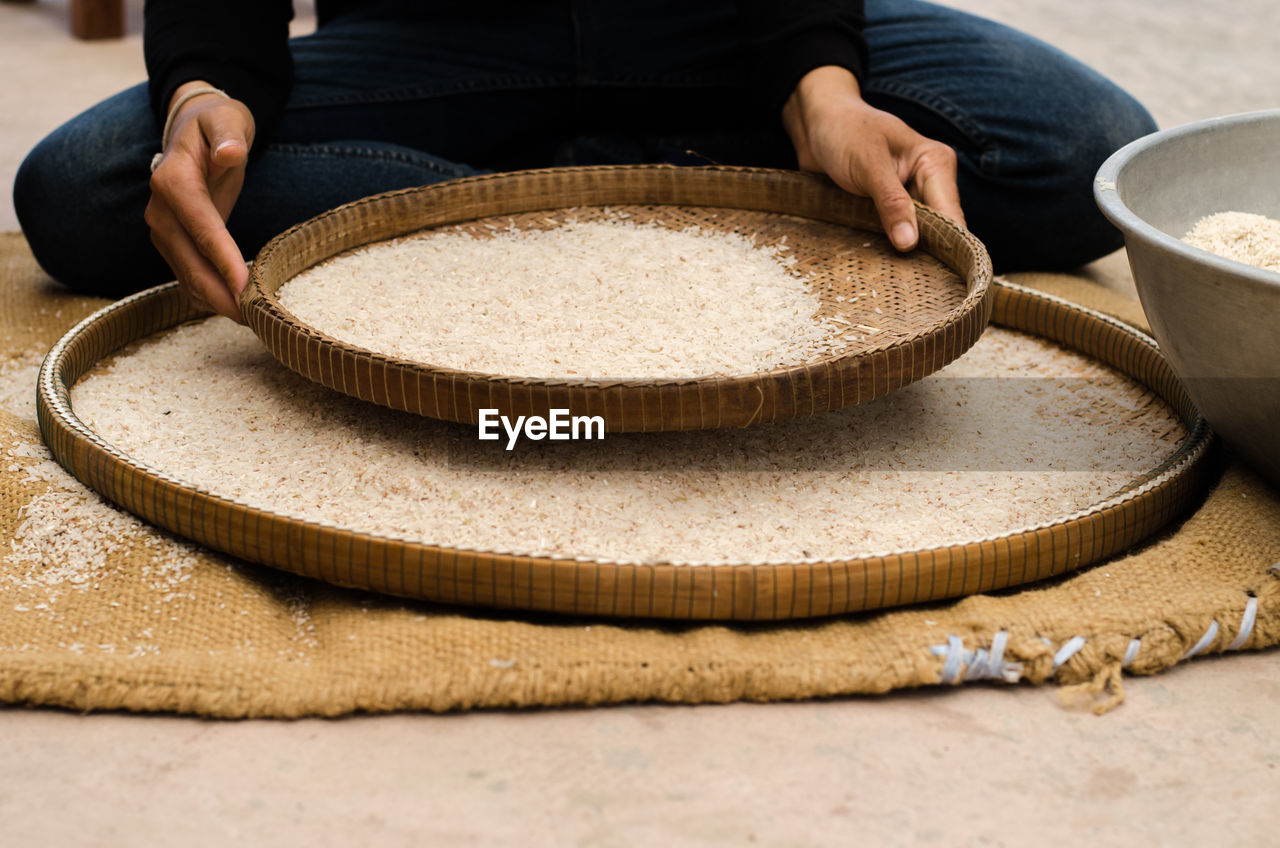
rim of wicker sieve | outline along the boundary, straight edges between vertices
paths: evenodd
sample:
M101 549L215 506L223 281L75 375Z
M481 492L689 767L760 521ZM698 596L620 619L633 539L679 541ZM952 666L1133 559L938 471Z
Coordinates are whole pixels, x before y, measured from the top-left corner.
M239 302L246 321L270 352L286 366L313 381L362 400L430 417L475 425L480 408L497 409L500 416L545 415L562 408L572 415L603 416L607 432L652 431L733 427L821 413L872 400L929 375L961 355L978 339L990 318L992 268L984 247L970 232L924 206L917 205L921 246L909 255L898 254L883 235L872 201L845 193L824 177L796 172L754 168L641 165L546 169L478 176L373 196L328 211L277 236L259 252ZM490 219L537 227L552 211L571 209L577 221L603 217L603 208L625 212L636 222L659 219L675 227L690 225L753 234L764 247L785 237L796 269L810 275L821 303L820 317L863 314L846 296L875 288L880 309L875 334L807 362L750 374L678 380L568 380L463 371L392 357L338 340L300 320L278 302L278 288L297 274L346 250L436 227L466 225L482 236Z
M112 502L154 524L225 553L337 585L438 602L594 616L699 620L773 620L842 614L979 593L1040 580L1095 563L1141 542L1197 503L1213 473L1212 433L1150 337L1107 316L1046 295L1003 283L996 284L993 322L1055 341L1104 362L1146 386L1173 408L1188 430L1180 444L1113 494L1069 515L987 537L929 549L891 551L856 558L776 563L679 565L663 562L636 564L567 557L541 557L449 547L444 539L431 544L292 518L195 488L125 455L80 420L70 404L70 387L94 366L130 343L207 314L193 308L174 282L116 302L79 323L52 348L41 367L37 391L37 412L42 434L55 458L73 475Z

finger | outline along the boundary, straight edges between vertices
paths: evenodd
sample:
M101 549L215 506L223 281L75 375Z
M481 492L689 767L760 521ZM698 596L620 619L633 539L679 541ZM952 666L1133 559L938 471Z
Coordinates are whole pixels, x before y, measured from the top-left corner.
M212 202L222 221L228 221L244 183L244 169L232 169L224 173L209 182L209 189Z
M957 169L955 153L950 147L938 146L923 154L918 160L913 182L922 201L937 211L964 226L965 220L961 206L957 178Z
M201 255L216 268L228 287L236 291L247 282L247 268L238 247L228 232L201 173L194 167L182 167L185 157L170 157L152 176L152 190L163 199L164 204Z
M233 108L214 108L201 112L197 117L198 124L209 148L211 161L217 168L225 169L242 166L247 160L250 144L243 117Z
M898 173L897 167L887 148L881 148L863 165L863 177L869 193L878 211L883 228L893 244L899 251L908 251L916 246L918 239L917 220L913 201Z
M200 252L196 245L181 227L170 209L153 200L147 210L147 220L152 229L152 242L173 271L189 298L198 305L230 318L240 323L245 323L235 299L217 270Z
M239 323L245 323L235 301L218 276L215 269L200 255L192 243L178 239L166 242L154 239L154 243L177 276L185 293L197 306L227 317Z

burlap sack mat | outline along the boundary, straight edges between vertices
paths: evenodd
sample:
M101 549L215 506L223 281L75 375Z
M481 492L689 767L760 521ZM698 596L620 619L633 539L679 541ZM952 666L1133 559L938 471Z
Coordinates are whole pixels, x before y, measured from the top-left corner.
M9 389L0 414L0 701L91 709L170 711L220 717L338 715L346 712L660 701L690 703L811 698L985 678L1038 683L1051 679L1095 695L1099 709L1120 702L1120 670L1153 674L1193 655L1270 646L1280 641L1280 578L1270 568L1280 560L1280 496L1239 464L1231 464L1201 510L1175 531L1138 552L1039 588L897 611L781 626L675 626L541 618L522 614L447 609L341 590L188 547L106 506L50 463L33 422L34 367L44 349L99 302L67 296L39 272L19 234L0 235L0 373ZM1136 321L1141 316L1132 303L1080 278L1028 274L1016 280Z

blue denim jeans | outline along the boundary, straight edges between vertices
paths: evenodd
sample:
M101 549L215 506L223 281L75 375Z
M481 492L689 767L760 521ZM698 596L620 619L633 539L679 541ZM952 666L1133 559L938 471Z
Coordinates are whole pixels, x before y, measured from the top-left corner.
M371 11L334 20L315 33L292 41L296 80L277 133L254 146L242 194L227 224L247 259L284 228L334 206L366 195L493 170L575 164L687 161L689 150L719 163L795 167L795 159L775 109L752 90L750 61L737 42L732 1L651 0L630 16L613 10L575 17L536 5L495 22L481 12L390 22ZM1097 167L1112 150L1156 128L1148 113L1122 90L1058 50L1004 26L919 0L866 0L871 68L863 87L866 100L957 150L960 193L970 228L987 244L999 271L1071 268L1120 247L1120 237L1095 209L1090 186ZM149 110L145 84L102 102L54 131L31 152L19 170L14 189L16 211L37 259L52 276L78 291L118 297L173 277L152 246L142 217L149 195L149 161L159 146L160 128Z

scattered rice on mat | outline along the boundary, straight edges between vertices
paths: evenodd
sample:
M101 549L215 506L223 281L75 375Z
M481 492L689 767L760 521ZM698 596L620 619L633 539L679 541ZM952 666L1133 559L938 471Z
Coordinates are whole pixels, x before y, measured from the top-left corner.
M243 602L268 590L283 602L293 633L288 643L276 649L278 655L306 664L319 642L311 615L311 593L306 581L280 572L262 576L201 586L210 564L199 547L156 530L99 497L64 470L41 442L35 419L35 388L43 351L31 351L0 362L0 410L12 416L0 424L0 461L32 491L8 539L0 539L0 598L14 611L52 624L47 645L33 642L0 646L0 653L47 650L52 644L76 654L101 653L137 660L161 654L160 643L176 643L172 630L191 618L191 608L203 605L236 610ZM121 605L108 599L124 593L133 599L127 626L107 625L95 618ZM254 653L260 650L247 636L234 646L237 653ZM240 566L225 564L226 571L236 573ZM150 592L140 595L133 590L140 585ZM140 547L144 554L129 559Z
M207 491L286 515L460 548L635 562L662 560L681 563L780 562L843 557L951 543L1008 531L1078 510L1110 494L1170 452L1185 433L1173 413L1149 392L1094 361L1025 335L993 327L966 355L941 372L873 403L813 418L740 430L650 434L610 434L602 441L524 443L510 454L497 442L478 442L475 428L418 418L337 395L278 366L251 333L228 322L213 320L187 325L142 344L89 375L73 389L73 408L93 429L133 458Z
M601 221L571 221L545 230L508 228L483 238L455 229L432 231L376 244L342 254L289 280L278 292L281 304L304 322L343 341L400 358L461 370L544 379L676 379L749 373L805 362L840 345L850 326L813 318L821 305L782 247L759 247L743 235L690 227L680 230L616 219Z
M131 581L141 581L155 591L155 609L158 615L168 603L193 596L191 581L198 547L149 531L141 521L111 505L76 480L53 459L35 431L35 386L43 354L30 352L0 363L0 410L13 415L21 428L0 428L0 459L9 473L22 473L21 481L37 491L20 511L20 523L0 549L0 554L9 564L0 588L15 610L53 618L62 593L94 591L101 580L120 576L109 572L107 559L141 540L153 554L141 573L126 576ZM153 652L149 645L140 643L124 646L135 652ZM115 645L99 646L99 650L115 650Z
M43 351L29 351L0 362L0 409L26 420L36 420L36 376L43 358Z
M1183 240L1187 243L1220 256L1269 271L1280 272L1280 221L1256 214L1237 212L1223 212L1203 218L1187 233Z

